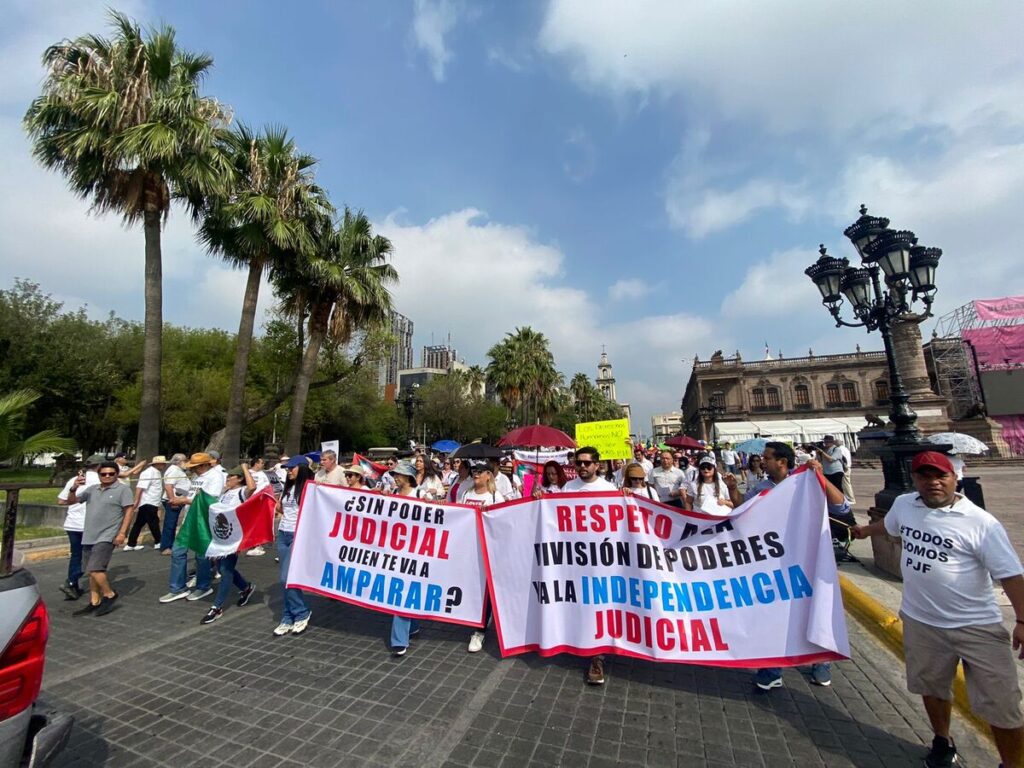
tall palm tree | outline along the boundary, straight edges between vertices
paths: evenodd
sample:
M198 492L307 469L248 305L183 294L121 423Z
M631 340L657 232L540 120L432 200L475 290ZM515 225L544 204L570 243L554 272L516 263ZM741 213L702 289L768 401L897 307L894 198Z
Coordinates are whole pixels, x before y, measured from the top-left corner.
M486 374L483 368L479 365L472 365L465 373L465 377L470 399L474 401L481 399L484 393L486 382Z
M578 421L592 421L594 406L594 388L586 374L578 371L570 381L569 390L573 400Z
M27 409L41 396L37 393L28 389L16 391L0 397L0 461L19 463L24 455L51 452L66 452L74 449L74 441L60 436L55 430L44 430L27 437L21 435Z
M548 419L554 413L557 391L562 383L562 377L556 370L553 356L549 348L549 343L543 333L535 331L530 327L516 328L513 334L509 332L502 341L492 347L487 353L491 360L487 368L487 375L495 386L510 415L519 410L519 424L526 424L534 420Z
M290 314L308 317L306 345L295 381L285 447L286 453L295 454L300 448L303 418L309 390L323 343L329 338L337 344L346 344L357 330L385 322L392 307L389 287L399 280L397 272L387 260L392 251L392 244L387 238L373 234L370 222L362 211L354 213L346 207L341 221L336 230L329 222L321 219L314 256L277 266L272 274L284 307Z
M32 102L23 122L33 142L33 154L43 166L63 172L73 192L91 201L94 212L119 212L127 225L142 222L145 240L145 311L142 385L137 450L145 457L159 452L162 339L162 279L161 228L169 213L171 200L186 185L204 194L215 192L229 181L232 172L217 147L217 138L229 120L227 112L216 100L199 95L200 83L212 65L212 57L178 48L174 30L167 26L144 32L125 15L111 11L112 39L89 34L48 47L42 59L48 73L40 96Z
M223 140L234 172L235 184L228 194L211 196L196 202L200 218L199 238L211 252L218 254L235 267L248 270L231 381L222 452L226 465L235 465L239 458L244 406L245 385L261 280L274 258L295 258L297 253L311 254L314 244L308 223L318 215L328 216L334 212L323 191L313 181L314 157L299 152L284 128L269 127L257 134L244 124L238 124Z

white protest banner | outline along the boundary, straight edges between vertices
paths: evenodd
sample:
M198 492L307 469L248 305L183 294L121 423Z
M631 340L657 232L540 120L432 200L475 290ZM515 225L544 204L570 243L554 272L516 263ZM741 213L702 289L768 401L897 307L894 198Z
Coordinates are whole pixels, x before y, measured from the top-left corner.
M321 453L325 451L329 450L333 451L336 455L339 453L339 448L340 442L337 440L333 440L329 441L325 441L321 443Z
M391 614L477 626L482 626L485 584L475 509L429 502L416 498L307 483L304 489L286 585Z
M562 465L567 465L571 463L574 451L570 449L562 449L554 451L541 451L515 450L513 453L514 458L519 461L534 463L542 465L550 461L554 461Z
M799 471L770 491L751 500L726 517L683 511L637 497L608 492L558 494L496 507L482 513L486 563L502 654L618 654L659 661L742 667L788 666L847 658L850 652L826 512L824 491L815 472Z

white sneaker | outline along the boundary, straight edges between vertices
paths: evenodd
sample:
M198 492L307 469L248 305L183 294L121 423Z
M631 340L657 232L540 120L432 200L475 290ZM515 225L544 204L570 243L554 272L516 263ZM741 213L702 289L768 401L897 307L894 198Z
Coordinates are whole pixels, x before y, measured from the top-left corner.
M201 599L214 593L213 592L212 588L208 588L204 590L195 589L189 593L186 599L189 601L196 601Z
M187 591L177 592L179 593L170 592L158 598L160 603L170 603L188 597L190 593Z
M131 551L136 551L144 549L144 546L142 545L133 546L125 545L122 550L126 552Z
M249 550L246 554L248 556L261 556L265 554L265 550L262 546L258 546Z
M213 580L220 580L221 578L221 574L219 570L217 570L214 574L213 578L215 579Z
M476 653L482 650L484 641L484 633L480 631L473 632L469 641L468 648L468 653Z
M160 543L157 543L153 545L153 549L158 550L162 547L161 546Z
M293 626L294 625L282 622L272 631L275 636L282 636L288 634L292 631Z
M291 632L293 634L300 634L307 630L311 614L304 619L296 622L292 625Z
M197 577L193 576L187 580L186 587L189 589L194 589L196 585L197 581Z

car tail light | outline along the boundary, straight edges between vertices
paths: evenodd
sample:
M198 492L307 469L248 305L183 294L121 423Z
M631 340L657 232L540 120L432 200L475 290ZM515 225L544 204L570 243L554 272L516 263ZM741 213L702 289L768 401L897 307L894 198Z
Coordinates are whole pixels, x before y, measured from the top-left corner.
M0 658L0 722L21 712L33 703L37 697L41 686L49 626L48 615L44 603L39 601L6 648Z

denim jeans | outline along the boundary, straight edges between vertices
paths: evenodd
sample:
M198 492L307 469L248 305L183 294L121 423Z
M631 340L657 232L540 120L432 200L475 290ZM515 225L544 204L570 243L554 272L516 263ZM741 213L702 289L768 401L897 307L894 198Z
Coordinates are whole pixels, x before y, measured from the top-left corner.
M408 647L410 634L419 630L419 621L394 615L392 625L390 643L393 648L401 648Z
M278 552L280 568L280 579L284 592L284 603L281 620L285 624L293 624L308 618L311 612L306 604L301 590L293 588L286 588L288 568L290 562L291 550L294 539L294 532L278 530L276 543Z
M189 551L186 547L180 547L176 545L172 549L171 564L169 582L169 591L176 594L186 590L187 574L187 567ZM210 559L196 556L195 560L196 564L196 589L204 591L210 588L212 579L212 565Z
M222 608L230 593L233 584L240 592L248 587L249 583L245 580L237 570L238 554L232 554L221 559L219 563L221 578L213 605L216 608Z
M181 512L184 507L173 507L166 501L163 502L164 514L164 519L160 538L161 548L164 550L172 549L174 540L176 533L177 523Z
M782 668L766 668L758 671L763 671L769 674L774 678L781 678L782 674ZM831 664L827 662L819 663L812 664L812 670L815 668L823 668L829 671Z
M67 580L69 584L78 585L83 574L82 559L82 545L83 531L76 531L66 530L70 546L70 555Z

